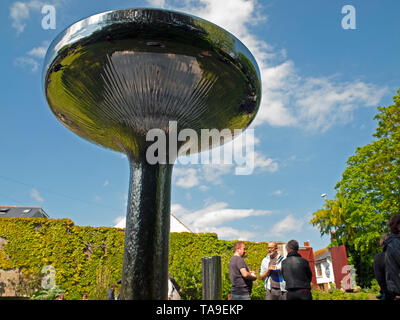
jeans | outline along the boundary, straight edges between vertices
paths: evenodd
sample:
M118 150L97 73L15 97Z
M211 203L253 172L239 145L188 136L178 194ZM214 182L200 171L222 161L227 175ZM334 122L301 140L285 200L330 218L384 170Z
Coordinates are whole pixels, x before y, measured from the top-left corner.
M281 291L280 289L272 288L271 290L267 289L266 290L266 300L286 300L287 292L285 291Z
M231 300L251 300L250 296L249 294L245 295L231 294Z

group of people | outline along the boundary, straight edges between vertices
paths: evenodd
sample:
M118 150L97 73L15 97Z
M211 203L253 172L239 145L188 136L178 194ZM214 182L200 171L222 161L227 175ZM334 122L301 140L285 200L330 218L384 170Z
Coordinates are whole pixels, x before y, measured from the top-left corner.
M287 257L285 258L279 254L277 243L273 242L268 242L268 254L262 261L260 269L260 277L264 282L266 300L312 300L311 288L312 272L308 262L298 253L299 245L296 240L291 240L286 244L287 253ZM230 298L233 300L250 300L253 282L258 278L254 271L250 271L243 258L246 252L246 247L244 241L239 241L234 244L234 254L229 263L229 272L232 285Z
M264 281L266 300L312 300L311 287L312 275L312 271L308 262L298 253L299 245L296 240L291 240L286 244L287 256L283 257L278 251L278 247L276 242L268 242L268 254L261 262L259 278ZM383 235L380 242L383 251L375 256L373 265L376 278L381 289L380 294L378 298L384 300L400 300L400 215L395 215L389 221L389 228L391 233ZM254 271L251 271L243 259L246 253L246 247L244 241L237 241L234 245L234 254L229 263L229 270L231 285L232 283L230 298L232 300L250 300L253 282L258 278ZM180 287L172 277L168 274L168 300L180 300ZM119 293L115 296L116 285L113 283L108 291L107 300L119 300ZM65 295L61 294L56 300L63 300ZM84 294L81 300L87 300L87 294Z
M262 260L259 277L264 282L266 300L312 300L311 288L312 272L308 261L300 256L298 252L299 248L299 243L295 240L291 240L286 244L287 254L286 259L278 253L278 245L274 242L268 243L268 255ZM390 218L389 223L390 234L386 234L381 238L380 243L383 251L375 256L373 265L376 278L381 289L380 294L378 298L384 300L400 300L400 214ZM231 259L229 265L229 272L232 285L230 298L233 300L250 300L252 288L252 284L258 277L253 271L250 271L243 258L246 252L245 242L239 241L234 244L234 255Z
M381 289L378 298L382 300L400 300L400 215L395 215L389 221L390 234L383 235L380 241L380 244L382 248L382 252L375 255L373 265L376 278Z

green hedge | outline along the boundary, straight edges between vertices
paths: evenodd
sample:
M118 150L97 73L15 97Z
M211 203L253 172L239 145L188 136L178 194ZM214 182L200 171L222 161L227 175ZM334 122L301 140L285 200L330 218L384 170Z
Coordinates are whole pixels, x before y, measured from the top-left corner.
M0 237L5 238L7 242L0 251L0 269L6 270L13 269L19 269L32 281L26 285L33 285L33 291L40 289L41 269L47 265L52 265L56 271L56 284L65 291L65 298L70 299L79 299L83 293L87 293L90 299L105 299L109 283L114 282L121 277L123 257L124 239L124 231L120 229L102 227L98 228L77 226L69 219L9 218L0 218ZM171 274L181 286L181 295L184 300L201 299L202 291L202 275L201 258L207 256L218 255L222 256L223 299L227 299L231 286L229 278L228 264L233 252L233 241L218 240L216 234L171 233L169 270ZM247 251L245 259L250 268L258 274L261 262L267 251L267 243L246 242ZM262 281L258 280L254 283L252 299L264 299L264 290Z
M378 293L379 292L342 292L341 290L337 289L330 290L326 292L324 292L318 289L314 289L312 292L313 300L377 300L376 297Z

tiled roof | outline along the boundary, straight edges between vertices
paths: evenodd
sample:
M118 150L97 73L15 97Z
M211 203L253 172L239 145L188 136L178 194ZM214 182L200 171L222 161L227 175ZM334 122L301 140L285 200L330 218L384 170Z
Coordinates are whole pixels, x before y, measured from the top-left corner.
M7 218L18 217L22 218L23 217L30 217L47 218L49 217L41 207L26 207L6 206L0 206L0 218L2 217Z
M330 250L328 248L325 248L318 250L314 252L314 261L317 261L325 259L326 257L330 255Z

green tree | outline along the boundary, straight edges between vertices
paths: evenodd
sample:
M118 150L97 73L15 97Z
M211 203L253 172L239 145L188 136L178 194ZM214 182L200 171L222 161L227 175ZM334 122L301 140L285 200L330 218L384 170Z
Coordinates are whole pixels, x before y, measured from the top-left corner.
M341 179L334 188L337 192L334 200L326 200L324 208L313 213L311 223L319 228L321 235L331 234L332 238L331 246L345 244L350 262L356 266L358 283L362 286L369 286L374 276L372 264L374 255L381 250L379 246L379 240L383 233L388 232L387 224L390 217L400 213L400 89L394 99L394 104L387 107L378 107L378 112L374 118L378 121L378 127L373 135L374 139L370 144L357 148L355 154L348 159L346 168Z

